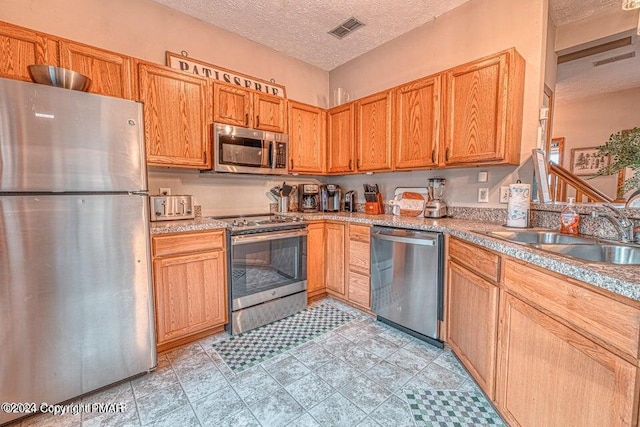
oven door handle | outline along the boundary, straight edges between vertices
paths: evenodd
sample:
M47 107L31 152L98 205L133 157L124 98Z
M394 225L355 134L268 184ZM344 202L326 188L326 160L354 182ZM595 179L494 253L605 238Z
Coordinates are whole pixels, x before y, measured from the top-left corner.
M308 231L305 229L301 230L289 231L283 232L261 233L252 234L248 235L244 235L232 236L231 243L232 241L232 245L240 245L261 242L284 239L288 238L299 237L308 235Z

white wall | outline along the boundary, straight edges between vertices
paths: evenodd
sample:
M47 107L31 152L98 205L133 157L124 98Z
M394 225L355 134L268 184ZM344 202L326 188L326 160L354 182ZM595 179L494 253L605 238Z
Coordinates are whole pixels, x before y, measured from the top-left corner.
M640 88L620 91L581 99L569 102L557 102L554 114L553 137L565 137L564 160L562 165L570 170L571 149L585 147L594 147L602 145L609 139L610 135L622 130L640 126L640 108L638 107L640 99ZM610 196L615 197L617 175L596 178L587 182Z

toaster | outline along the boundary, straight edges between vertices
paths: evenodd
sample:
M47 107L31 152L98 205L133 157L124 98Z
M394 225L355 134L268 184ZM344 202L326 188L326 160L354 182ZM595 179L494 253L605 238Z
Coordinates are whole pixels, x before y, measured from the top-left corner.
M193 219L195 218L195 214L193 206L193 196L189 195L162 195L160 196L150 196L150 220L155 221L176 220Z

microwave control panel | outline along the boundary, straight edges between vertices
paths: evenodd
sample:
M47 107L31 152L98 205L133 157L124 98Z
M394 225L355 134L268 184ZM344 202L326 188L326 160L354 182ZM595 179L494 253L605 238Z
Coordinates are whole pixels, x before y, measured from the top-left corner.
M286 148L286 143L279 142L277 143L276 144L276 150L275 165L274 165L276 169L286 169L287 165L287 160L286 155L287 157Z

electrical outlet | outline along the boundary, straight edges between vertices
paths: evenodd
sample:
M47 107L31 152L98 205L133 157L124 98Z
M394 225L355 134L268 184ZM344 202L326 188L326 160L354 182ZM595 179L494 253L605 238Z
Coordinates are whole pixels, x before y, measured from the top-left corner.
M171 188L164 187L160 187L159 190L159 194L162 195L171 195Z
M478 203L488 203L489 201L489 189L484 187L478 189L478 197L477 199Z
M504 204L508 203L509 189L509 187L507 186L504 186L500 187L500 198L499 202L503 204Z

